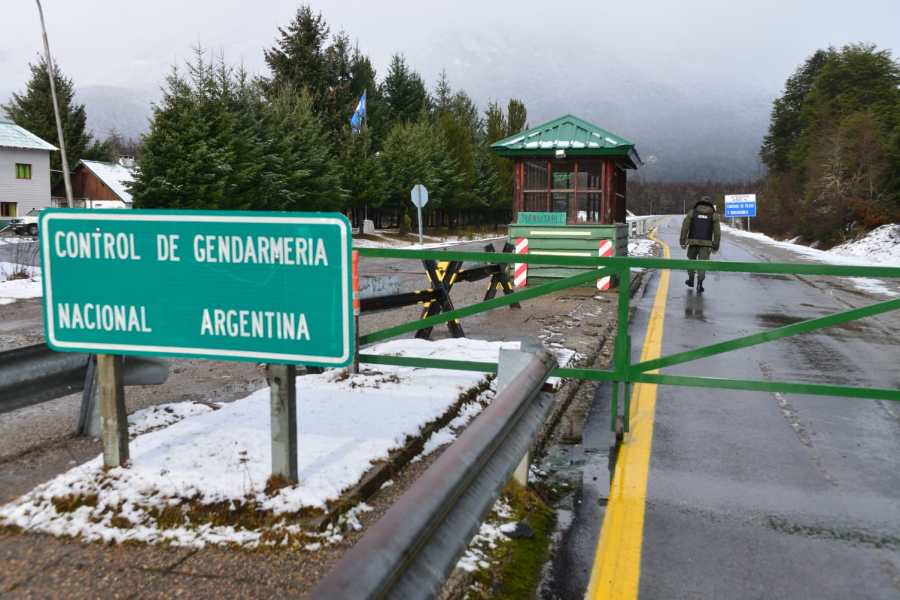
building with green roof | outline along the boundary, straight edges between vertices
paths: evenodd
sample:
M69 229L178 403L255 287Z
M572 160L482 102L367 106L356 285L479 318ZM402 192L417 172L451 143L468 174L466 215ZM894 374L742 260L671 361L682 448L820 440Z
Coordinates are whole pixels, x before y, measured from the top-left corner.
M22 127L7 119L0 116L0 230L13 218L27 214L32 210L45 208L51 205L50 153L57 150L55 146Z
M641 160L633 142L572 115L566 115L495 142L490 147L493 153L514 160L513 222L510 226L510 236L514 242L524 240L529 253L585 255L605 248L604 240L612 241L615 255L627 255L626 196L626 172L642 165ZM535 267L530 268L529 281L540 280L571 275L572 270L561 267Z

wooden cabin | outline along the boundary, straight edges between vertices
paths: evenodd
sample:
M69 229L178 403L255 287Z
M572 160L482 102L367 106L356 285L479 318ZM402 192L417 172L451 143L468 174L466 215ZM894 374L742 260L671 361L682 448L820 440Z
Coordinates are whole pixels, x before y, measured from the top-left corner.
M71 178L74 208L132 208L132 197L128 187L134 180L134 161L129 157L121 157L116 163L85 160L81 160L72 171ZM66 206L64 185L60 183L53 187L54 204L58 206Z
M626 222L626 174L628 169L637 169L642 163L633 143L617 135L572 115L566 115L493 143L490 148L494 153L514 160L513 222L509 228L511 241L527 240L528 252L581 255L608 247L604 240L611 241L615 255L627 255L628 232ZM534 265L528 278L530 282L567 276L578 270L561 267L541 267Z

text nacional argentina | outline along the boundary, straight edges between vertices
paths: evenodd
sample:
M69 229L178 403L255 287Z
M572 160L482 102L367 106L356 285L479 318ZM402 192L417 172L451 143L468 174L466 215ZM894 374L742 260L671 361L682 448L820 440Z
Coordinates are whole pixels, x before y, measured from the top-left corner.
M190 241L190 250L193 260L198 263L263 264L305 267L328 267L329 261L326 245L321 238L305 237L217 235L195 234ZM199 333L204 336L257 337L296 340L310 340L310 334L306 315L266 310L241 310L217 307L203 308L199 320ZM137 305L111 305L91 303L57 303L57 324L60 329L79 328L109 331L152 332L152 325L148 323L146 307ZM136 250L135 233L81 232L60 230L53 233L53 249L58 258L97 260L143 260ZM182 243L179 234L156 235L156 251L154 259L160 261L181 262Z
M351 229L349 221L339 213L46 209L40 216L39 229L45 293L44 312L48 343L55 351L182 356L266 362L277 361L326 366L343 366L351 360L354 346L352 307Z

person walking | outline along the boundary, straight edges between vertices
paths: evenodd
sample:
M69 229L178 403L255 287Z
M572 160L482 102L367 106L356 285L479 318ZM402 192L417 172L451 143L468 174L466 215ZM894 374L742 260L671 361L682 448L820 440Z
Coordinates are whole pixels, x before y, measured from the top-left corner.
M719 216L714 205L708 196L704 196L686 215L683 221L680 236L680 244L683 249L687 249L687 258L691 260L709 260L711 253L719 250L721 234ZM704 293L703 282L705 278L705 272L700 270L697 275L697 293ZM694 287L695 275L694 270L688 270L688 278L684 283L689 287Z

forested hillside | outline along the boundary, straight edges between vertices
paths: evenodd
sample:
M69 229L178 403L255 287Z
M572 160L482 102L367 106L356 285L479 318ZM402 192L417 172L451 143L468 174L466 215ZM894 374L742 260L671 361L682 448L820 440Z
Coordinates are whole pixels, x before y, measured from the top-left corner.
M833 244L881 224L900 221L900 66L889 50L880 50L870 45L853 45L817 51L787 79L783 95L774 102L769 130L761 149L761 157L768 169L768 176L760 185L760 207L759 226L770 234L801 235L805 240Z

